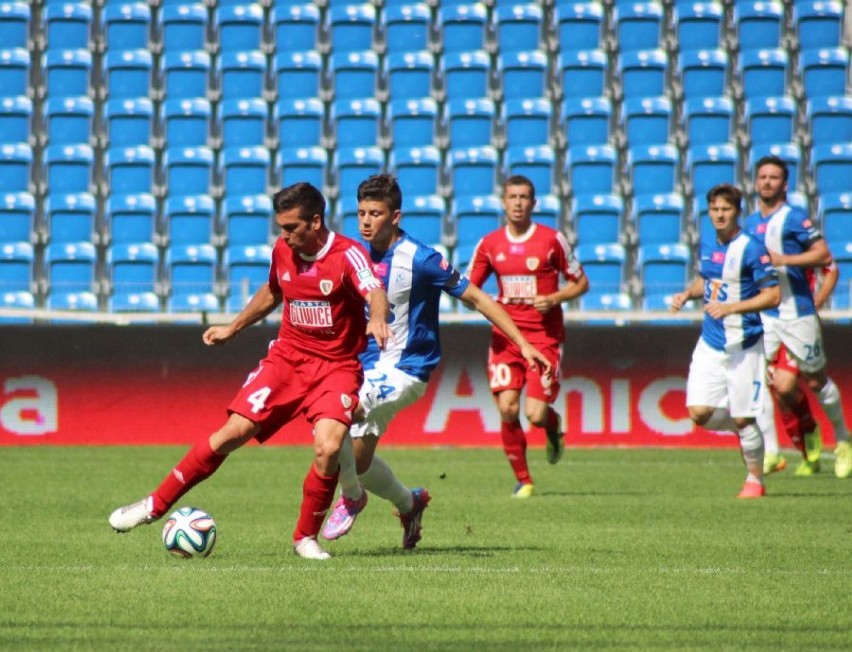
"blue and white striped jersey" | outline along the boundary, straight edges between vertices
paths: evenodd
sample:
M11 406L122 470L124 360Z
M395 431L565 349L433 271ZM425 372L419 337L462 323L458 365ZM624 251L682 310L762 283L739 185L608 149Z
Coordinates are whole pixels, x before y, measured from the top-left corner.
M748 216L744 224L744 230L764 244L767 249L785 254L798 254L805 251L822 236L806 212L784 203L778 210L766 217L758 211ZM777 268L782 297L778 307L765 311L767 315L784 319L790 319L816 313L806 268L781 266Z
M777 275L771 263L767 249L758 241L742 231L728 243L720 244L716 238L703 240L700 247L699 273L704 280L704 304L714 301L725 303L745 300L756 296L761 288L777 285ZM754 346L764 332L759 313L733 314L717 320L705 312L702 327L702 338L714 349L722 351Z
M439 335L439 307L442 290L456 298L460 297L469 285L468 279L460 273L436 250L413 239L403 232L401 237L383 254L370 249L374 273L385 284L391 309L390 324L395 339L388 341L385 350L380 350L374 338L368 338L367 347L360 357L365 368L372 368L382 360L425 382L439 362L441 353Z

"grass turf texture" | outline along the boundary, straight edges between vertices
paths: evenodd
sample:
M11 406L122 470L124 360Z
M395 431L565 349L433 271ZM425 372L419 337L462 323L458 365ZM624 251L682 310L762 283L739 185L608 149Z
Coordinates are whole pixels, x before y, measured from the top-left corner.
M248 448L235 454L216 475L179 502L208 510L218 522L219 542L210 559L174 559L161 547L161 522L119 536L105 520L113 508L144 496L183 453L181 448L44 448L3 448L0 458L3 492L0 515L0 649L245 650L467 650L664 649L848 650L852 641L852 612L849 601L852 482L837 481L830 469L810 479L795 478L790 471L769 477L766 500L736 501L745 472L734 450L568 450L560 465L548 467L542 450L530 450L537 495L526 502L508 498L514 483L500 450L386 450L381 453L405 481L427 485L435 498L424 516L424 539L414 553L400 549L401 530L389 504L374 497L348 537L324 545L334 557L325 563L302 560L291 552L291 536L311 452L303 448Z

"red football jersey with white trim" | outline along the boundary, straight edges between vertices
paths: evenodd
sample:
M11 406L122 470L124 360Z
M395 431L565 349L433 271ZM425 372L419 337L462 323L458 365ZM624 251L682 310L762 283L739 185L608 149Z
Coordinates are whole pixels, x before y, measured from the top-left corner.
M564 338L563 312L560 303L545 314L539 313L533 306L534 296L555 293L559 288L560 276L567 280L576 281L582 277L583 271L565 237L559 232L544 225L533 223L530 229L520 237L511 236L506 226L484 236L476 246L468 270L468 275L472 283L481 287L492 272L497 275L499 292L498 299L518 327L531 342L561 342Z
M331 360L351 359L357 357L366 344L366 324L365 297L371 290L384 288L382 284L374 275L366 252L359 242L332 232L326 245L312 258L304 258L295 252L280 238L273 248L269 279L270 290L283 295L282 321L277 342L297 350Z

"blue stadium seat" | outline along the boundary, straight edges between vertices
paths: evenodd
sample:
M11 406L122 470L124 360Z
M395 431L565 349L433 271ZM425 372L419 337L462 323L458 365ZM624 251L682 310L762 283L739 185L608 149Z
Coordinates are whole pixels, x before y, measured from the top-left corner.
M379 102L371 98L362 99L344 99L333 102L331 107L330 120L335 134L337 147L352 147L373 146L377 144L380 132L381 108Z
M203 98L196 98L192 99L168 99L161 104L161 120L164 136L164 142L173 147L191 147L207 145L210 132L211 118L211 106L209 101Z
M213 199L207 195L168 197L164 203L164 229L168 236L170 246L208 243L212 241L214 236L216 211Z
M477 147L488 145L493 142L493 129L496 117L496 112L494 102L487 98L475 98L473 99L457 99L448 101L445 105L445 114L444 119L449 139L450 148Z
M614 6L613 15L614 29L619 48L622 53L659 48L661 39L663 22L663 8L661 3L654 1L644 2L618 3Z
M266 142L267 122L267 103L257 98L250 99L226 100L219 105L223 148L263 146Z
M640 244L644 245L677 242L683 239L683 234L685 207L682 195L675 193L663 193L661 194L645 194L634 197L633 205L630 217Z
M432 89L432 78L434 71L434 63L432 53L425 51L390 52L385 58L385 65L389 96L395 100L430 97Z
M276 48L277 52L291 51L296 52L312 51L317 49L320 20L320 9L316 5L307 3L282 6L277 6L272 9L271 23L274 28Z
M104 57L104 76L106 81L105 88L107 94L110 99L116 99L146 97L150 94L153 59L150 50L122 50L107 52Z
M438 4L437 19L437 26L443 37L443 51L445 55L454 52L465 52L481 50L485 45L486 32L488 23L487 10L484 3L472 3L459 5L444 3Z
M456 248L471 250L484 235L500 227L503 210L501 202L492 195L465 195L456 197L452 202L450 210L452 223L456 239ZM469 256L465 261L469 261Z
M827 145L820 145L813 148L811 154L811 168L818 195L829 193L849 191L852 177L852 143L846 142Z
M552 105L550 101L542 98L526 98L524 99L513 99L504 101L502 119L505 126L506 141L509 146L519 146L544 145L550 143L550 127L552 119Z
M805 97L809 99L822 96L837 96L848 95L847 81L849 68L849 52L845 47L821 48L801 51L799 65Z
M226 196L236 196L248 194L262 194L268 191L271 160L269 149L264 147L231 147L223 150L221 156L221 177L223 181L223 188Z
M732 141L734 134L734 119L735 113L734 104L730 97L692 97L683 102L683 129L690 145L723 143Z
M229 50L221 53L217 61L217 75L220 81L221 99L226 100L236 99L263 98L266 83L267 68L266 57L261 51L233 51Z
M102 111L103 128L106 144L111 147L146 145L151 141L154 110L152 101L147 98L129 98L117 100L110 100L104 103Z
M154 242L157 238L157 226L156 222L157 208L153 195L146 193L136 194L112 194L107 198L105 206L104 217L108 233L107 238L113 245L118 244L145 242Z
M96 277L97 253L95 246L89 242L81 241L49 244L45 249L44 261L45 269L45 278L51 293L97 292Z
M403 147L432 145L435 141L437 126L438 104L431 98L421 98L417 99L391 100L388 104L387 119L392 142L394 146Z
M167 311L171 313L196 312L216 313L221 312L218 299L213 293L193 293L191 294L182 294L170 296L167 300Z
M787 94L787 80L789 73L789 57L784 49L770 49L748 50L740 53L739 64L739 70L744 98L749 99L764 96L781 96Z
M210 56L204 51L199 50L195 51L185 51L165 52L160 58L162 70L164 97L170 100L201 98L207 97L209 85L209 77L211 65Z
M163 154L162 165L167 195L173 197L185 195L193 195L210 194L212 188L214 163L214 155L212 150L204 145L199 147L170 147L165 149Z
M565 160L566 175L570 184L570 191L572 195L593 194L604 194L612 192L614 187L617 156L614 148L609 145L596 145L569 147Z
M709 217L709 213L706 195L698 195L696 194L692 202L691 222L700 242L706 242L716 238L716 232Z
M551 194L536 195L536 201L531 218L536 222L557 230L561 230L562 212L562 202L559 196Z
M336 203L335 208L335 230L350 238L360 240L358 217L358 202L356 196L341 196Z
M332 76L335 99L362 98L374 98L377 83L378 71L378 57L375 52L369 50L361 52L333 52L330 57L329 64L329 70Z
M575 50L593 50L601 47L604 20L604 12L603 3L597 2L560 2L555 4L554 14L559 45L562 51Z
M795 2L793 9L793 23L797 30L799 48L803 51L814 48L829 47L836 47L842 45L843 17L843 5L833 0L807 0Z
M797 107L793 99L789 97L758 97L746 100L744 117L752 145L791 142L793 139L797 116Z
M91 192L93 188L94 170L94 150L87 144L75 144L73 145L53 145L46 147L43 154L44 168L44 177L48 193L66 193Z
M566 51L560 54L557 61L558 72L562 94L564 98L582 98L603 96L608 87L605 83L608 70L608 57L602 49L588 50Z
M271 247L267 245L236 245L228 247L225 251L223 259L223 268L228 290L226 304L228 312L239 312L248 302L257 290L264 284L268 282L269 276L269 263L272 253Z
M323 104L319 99L313 98L295 99L281 98L275 106L274 123L280 146L286 148L298 147L317 146L321 144L323 135L324 109Z
M664 95L667 87L668 67L668 59L666 53L661 48L652 50L639 50L623 52L618 58L618 73L621 78L623 98L658 96Z
M33 162L33 153L30 146L22 143L0 145L0 192L26 192L30 190L30 179Z
M468 195L486 195L494 192L495 185L497 178L498 154L494 147L487 145L486 146L465 148L453 148L448 151L447 158L447 176L450 181L451 187L456 198Z
M626 262L626 253L624 247L617 243L581 244L575 248L575 254L589 280L590 288L588 294L595 295L621 293L625 276Z
M33 103L27 96L13 96L11 97L0 97L0 143L27 143L32 132ZM47 104L49 109L51 100L48 100Z
M29 51L22 48L12 48L10 49L0 49L0 88L4 88L4 94L11 96L26 96L29 91L29 76L31 64L31 59Z
M739 49L743 51L754 49L776 48L780 46L782 33L784 25L784 8L782 4L774 0L761 0L749 1L739 0L734 4L733 19L739 42Z
M625 208L621 197L611 194L582 194L574 196L571 202L571 214L573 218L573 229L578 241L584 244L592 244L618 242L623 229Z
M259 245L266 244L270 241L272 234L271 230L273 209L271 199L267 194L257 195L229 196L224 199L222 206L222 219L224 232L229 246L240 245Z
M373 47L373 33L376 22L376 10L372 4L364 3L353 4L331 5L326 13L328 30L333 52L338 53L370 51Z
M441 169L441 155L437 147L428 145L415 147L394 147L390 153L389 167L396 176L404 197L420 194L434 194L438 192Z
M290 147L279 149L276 158L276 172L279 177L279 186L283 187L301 181L306 181L320 189L324 188L328 165L328 155L325 149L318 147Z
M401 225L408 235L424 243L432 245L440 243L442 239L444 218L446 213L445 200L437 194L429 195L416 195L408 197L404 196L403 217Z
M92 55L88 50L82 49L73 50L46 51L42 57L43 65L43 78L45 85L45 93L47 97L88 96L90 93L89 88L92 70Z
M728 89L729 67L729 59L727 53L721 49L712 49L710 50L688 50L680 53L678 60L678 69L680 73L682 91L685 99L724 96Z
M677 148L673 145L664 144L662 145L638 145L629 148L627 156L627 168L631 183L633 194L638 195L675 192L678 183L679 157Z
M497 58L497 72L502 81L502 92L504 100L544 97L547 87L548 62L546 52L538 50L516 51L500 53Z
M638 249L636 270L643 287L645 297L665 297L681 291L686 287L690 272L690 264L691 258L689 249L686 245L678 243L641 244Z
M523 175L531 180L537 192L541 194L550 194L554 183L554 175L556 167L556 154L552 147L546 145L532 146L519 146L509 146L505 153L504 176Z
M132 147L114 147L106 150L104 157L104 168L110 193L115 194L151 193L154 187L155 175L155 152L146 145Z
M0 6L0 44L5 48L30 48L29 29L31 15L30 7L23 2L3 2ZM49 19L50 14L45 10L44 21L49 29L50 25ZM82 46L64 46L67 47L86 47ZM89 16L92 11L89 7Z
M831 248L832 243L839 243L852 242L852 192L833 192L824 194L819 198L818 207L818 215L822 233Z
M664 144L668 142L671 129L673 111L671 101L665 97L635 97L626 99L622 105L623 122L628 146L655 144Z
M123 4L115 4L109 3L105 5L101 14L101 28L108 52L126 49L150 49L149 35L151 20L151 11L145 2L134 2Z
M598 293L592 292L580 296L580 310L584 311L621 312L627 312L633 310L632 300L627 292ZM610 326L613 322L608 319L604 320L592 320L585 322L594 325Z
M677 39L681 51L715 49L721 45L721 38L724 25L724 8L721 3L715 0L696 2L676 2L674 6L674 21Z
M222 51L249 51L261 49L264 20L263 10L260 4L252 3L248 4L219 6L214 12L214 22L218 31L218 42Z
M337 148L334 157L334 168L336 172L338 192L341 196L354 195L360 182L369 176L382 172L385 166L384 153L379 147L352 147L350 148Z
M35 221L35 198L31 193L18 192L0 194L0 242L8 242L21 241L30 242L36 240Z
M129 295L143 293L155 293L157 289L159 270L159 257L157 249L152 243L119 243L107 248L106 255L106 262L107 278L111 292L114 296Z
M322 59L317 51L307 50L309 51L278 51L275 57L275 70L276 82L280 98L286 91L287 96L297 98L311 98L319 96L322 65Z
M49 195L45 198L44 207L45 230L49 241L55 243L86 241L98 242L100 236L96 234L96 201L94 195L87 193Z
M215 247L209 244L173 244L166 249L165 260L165 267L171 290L171 296L213 294L216 280L217 256Z
M766 143L754 144L751 148L749 157L748 168L752 170L759 159L770 155L779 157L787 163L789 175L787 185L790 192L796 191L799 186L799 181L802 177L802 152L797 144L789 143Z
M486 51L450 52L444 53L442 71L447 100L480 98L488 96L490 71L490 58Z
M852 97L846 96L826 96L811 99L807 102L806 117L813 145L848 142L852 140Z
M513 4L499 5L494 8L494 20L497 36L498 51L504 55L511 52L530 51L537 50L540 46L542 27L544 19L544 15L542 7L536 4Z
M452 263L455 269L462 271L468 271L476 243L476 241L461 246L457 246L453 248L452 255ZM491 297L496 299L499 291L496 275L491 274L484 283L481 289ZM471 313L460 301L457 310L463 313ZM447 308L441 307L440 311L445 312Z
M564 129L567 141L571 146L590 145L603 145L608 143L611 137L612 111L612 105L609 99L605 97L589 97L587 98L566 98L563 103L562 110Z
M382 16L382 27L387 53L419 51L429 49L429 33L431 21L431 12L427 4L421 3L413 3L395 6L385 6Z
M176 5L163 5L158 15L158 20L161 32L161 41L164 51L201 50L205 48L208 23L207 9L201 1Z
M91 5L79 2L48 3L43 9L42 19L47 36L47 48L54 50L69 49L91 49L90 32L93 14ZM0 34L0 42L11 44L5 47L25 47L26 39L23 44L18 44L21 33L17 33L14 39L6 40L12 35ZM14 14L20 18L24 15L18 9ZM13 3L12 7L20 7L24 3ZM27 7L26 18L29 19L29 11Z
M704 196L710 188L721 183L729 183L733 184L737 183L738 158L735 146L731 144L714 144L712 145L698 145L689 148L687 154L686 171L695 196Z
M849 310L852 306L852 241L837 242L832 249L834 259L838 266L840 277L838 285L833 295L831 304L833 309L838 310Z
M96 294L92 292L60 292L58 293L50 293L46 298L46 307L51 310L61 310L79 312L96 312L98 309L98 300ZM71 321L60 319L51 319L52 323L59 323Z
M108 310L112 313L157 313L161 311L160 302L156 294L150 290L146 292L123 292L109 297L108 302Z
M34 260L35 260L33 246L27 242L20 241L0 243L0 294L23 292L31 293L35 290Z

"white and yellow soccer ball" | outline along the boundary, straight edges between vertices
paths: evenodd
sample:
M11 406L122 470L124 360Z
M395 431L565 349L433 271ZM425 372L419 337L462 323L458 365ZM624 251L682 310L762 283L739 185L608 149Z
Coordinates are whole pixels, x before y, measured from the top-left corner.
M177 556L186 558L195 557L207 557L214 549L217 537L217 527L215 522L209 514L197 508L191 507L182 507L168 516L165 522L162 533L162 541L167 551Z

